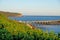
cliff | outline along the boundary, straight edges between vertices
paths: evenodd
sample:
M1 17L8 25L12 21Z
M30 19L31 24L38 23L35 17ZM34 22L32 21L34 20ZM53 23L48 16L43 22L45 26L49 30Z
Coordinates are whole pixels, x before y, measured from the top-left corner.
M3 14L8 17L9 16L15 17L19 17L23 15L21 13L17 13L9 12L0 11L0 14Z

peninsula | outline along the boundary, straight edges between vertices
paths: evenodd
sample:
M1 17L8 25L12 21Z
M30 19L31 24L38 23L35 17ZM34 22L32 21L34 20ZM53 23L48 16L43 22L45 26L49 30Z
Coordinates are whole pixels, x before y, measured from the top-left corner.
M23 15L20 13L8 12L0 11L0 14L3 14L8 17L10 16L15 17L19 17Z

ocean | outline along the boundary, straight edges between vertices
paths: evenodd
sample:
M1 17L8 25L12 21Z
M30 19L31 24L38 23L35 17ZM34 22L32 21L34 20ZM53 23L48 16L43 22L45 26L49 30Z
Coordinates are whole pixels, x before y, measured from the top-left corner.
M20 21L18 20L25 21L40 21L51 20L60 20L60 16L23 16L21 17L11 17L11 19L17 20Z
M60 16L30 16L24 15L26 16L18 17L8 17L11 19L19 21L42 21L55 20L60 20ZM35 27L42 29L44 31L46 31L47 29L48 32L53 31L56 33L60 33L60 25L40 25ZM34 25L35 25L35 24L34 23Z

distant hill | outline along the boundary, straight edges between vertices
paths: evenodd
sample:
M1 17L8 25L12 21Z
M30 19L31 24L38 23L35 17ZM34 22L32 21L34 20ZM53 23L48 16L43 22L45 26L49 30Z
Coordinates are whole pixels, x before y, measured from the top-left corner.
M23 15L21 13L17 13L9 12L0 11L0 14L3 14L7 16L18 17Z

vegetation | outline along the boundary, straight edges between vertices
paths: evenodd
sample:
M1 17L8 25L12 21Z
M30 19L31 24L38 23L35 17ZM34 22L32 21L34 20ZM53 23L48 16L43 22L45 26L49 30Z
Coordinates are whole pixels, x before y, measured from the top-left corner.
M0 40L60 40L60 39L59 35L56 34L52 32L48 33L47 31L45 32L44 32L40 29L35 29L37 28L33 29L32 29L26 25L27 24L16 22L18 21L8 19L5 15L1 14L0 15Z
M20 13L8 12L0 11L0 14L3 14L7 16L7 17L11 16L14 17L18 17L23 15Z

